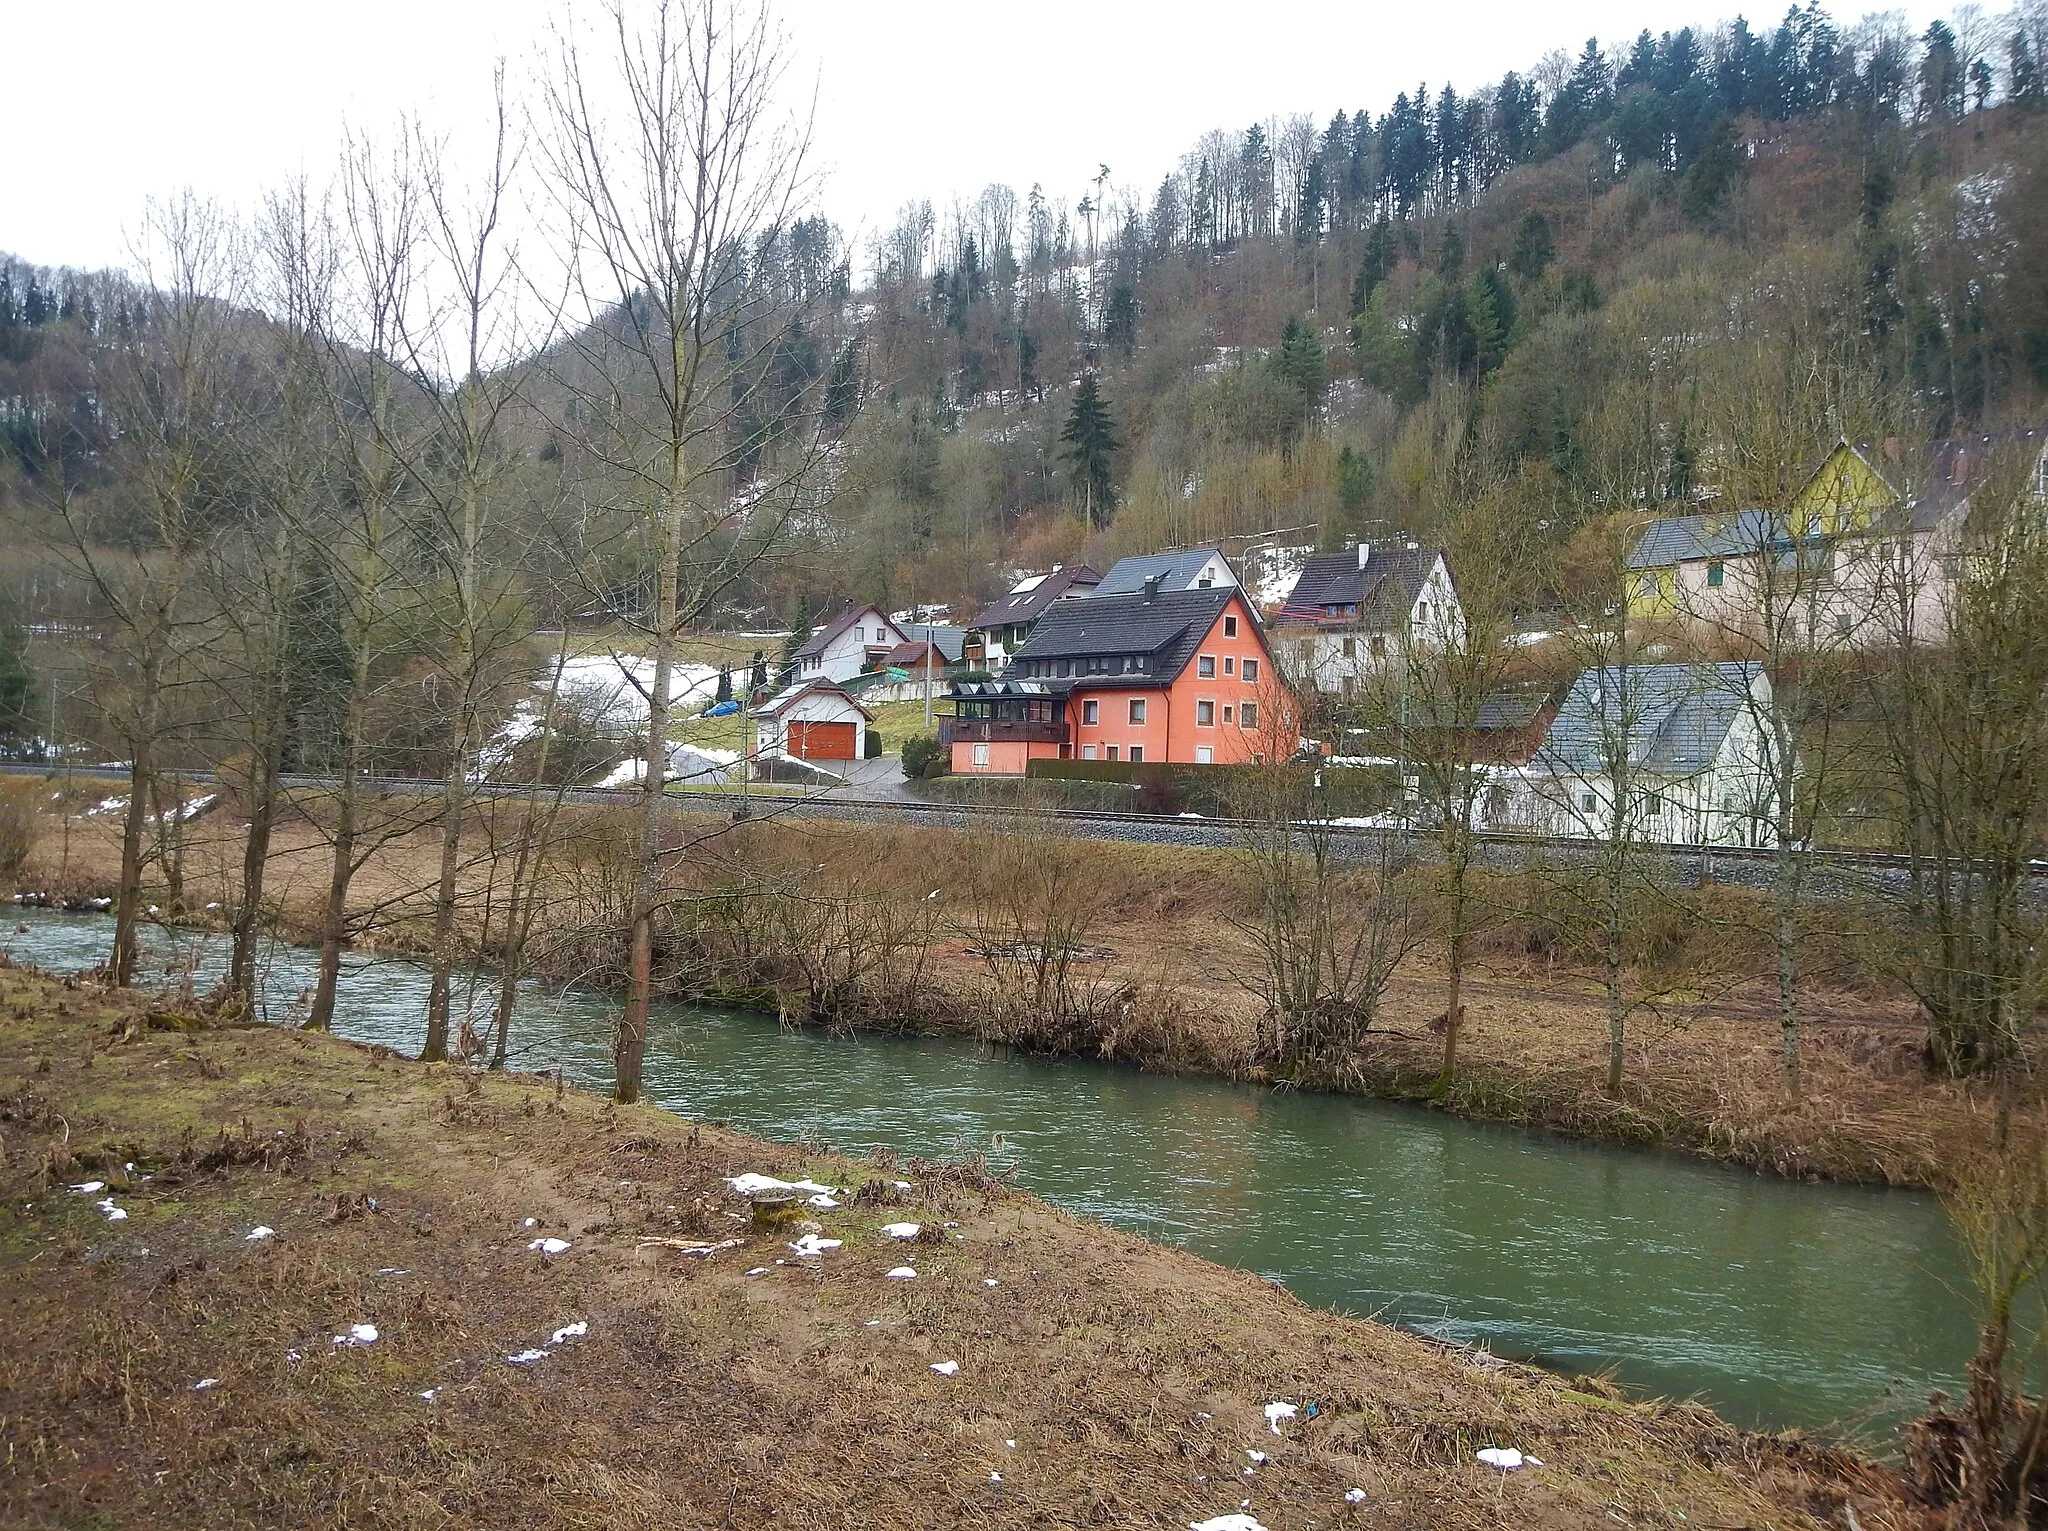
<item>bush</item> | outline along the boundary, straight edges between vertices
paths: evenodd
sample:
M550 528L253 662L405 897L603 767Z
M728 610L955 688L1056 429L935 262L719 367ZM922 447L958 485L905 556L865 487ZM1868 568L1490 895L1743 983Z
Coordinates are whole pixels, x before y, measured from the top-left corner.
M864 733L864 759L878 759L884 755L884 741L879 731L871 726Z
M906 778L915 779L937 774L930 769L935 762L943 762L946 756L936 735L920 734L906 738L901 749L902 772Z

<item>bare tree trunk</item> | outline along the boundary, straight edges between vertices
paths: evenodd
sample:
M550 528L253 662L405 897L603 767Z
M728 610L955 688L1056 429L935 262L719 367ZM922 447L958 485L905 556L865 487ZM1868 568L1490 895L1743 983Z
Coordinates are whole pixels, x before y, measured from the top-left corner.
M305 1026L310 1030L331 1030L342 951L349 928L348 902L356 861L363 723L362 714L370 684L370 655L367 634L358 643L347 708L328 889L322 910L318 973L314 1000Z
M662 535L663 548L654 618L654 667L649 692L649 722L645 756L638 855L633 896L628 997L614 1047L615 1097L621 1104L634 1102L640 1094L650 1001L654 922L661 882L661 833L666 773L670 678L679 581L675 553L682 534L683 503L676 497Z
M255 994L255 952L271 841L278 802L284 735L283 710L287 686L282 642L275 657L275 671L265 707L264 733L251 761L249 827L245 840L240 895L233 921L229 976L230 992L246 1010L253 1006Z
M116 925L110 965L113 985L123 988L133 982L136 965L140 914L143 840L155 776L155 740L161 703L161 661L153 645L142 657L138 721L130 770L130 792L124 820L116 904Z

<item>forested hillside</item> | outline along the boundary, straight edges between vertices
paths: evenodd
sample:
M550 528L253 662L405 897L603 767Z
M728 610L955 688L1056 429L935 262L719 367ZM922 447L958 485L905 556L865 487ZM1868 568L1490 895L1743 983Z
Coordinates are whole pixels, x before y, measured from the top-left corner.
M2048 8L2034 3L1994 21L1971 7L1915 36L1892 16L1840 27L1815 1L1766 31L1738 21L1562 51L1474 92L1421 84L1387 105L1318 121L1296 115L1205 136L1143 193L1106 168L1078 197L996 186L948 209L913 203L863 252L809 219L769 249L815 311L764 360L784 393L829 390L836 496L728 591L726 617L762 620L836 596L966 604L999 588L1013 569L1218 538L1299 542L1430 531L1483 484L1506 488L1541 535L1563 545L1589 515L1714 491L1720 395L1771 346L1829 358L1811 389L1810 436L1931 436L2034 418L2048 374L2048 90L2041 72ZM131 290L120 279L8 263L0 272L0 426L19 487L101 430L78 336L127 324ZM521 419L527 504L560 500L566 395L555 368L537 367L527 381L538 407ZM604 603L636 578L623 554L619 568L586 567L551 604ZM520 541L522 559L562 554L560 538ZM10 596L25 615L39 600L17 580ZM728 463L743 493L753 453Z

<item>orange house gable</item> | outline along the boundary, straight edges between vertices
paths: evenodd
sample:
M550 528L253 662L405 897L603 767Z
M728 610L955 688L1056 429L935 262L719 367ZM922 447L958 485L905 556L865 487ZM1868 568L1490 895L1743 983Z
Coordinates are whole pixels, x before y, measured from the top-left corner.
M1236 587L1167 591L1153 587L1127 596L1092 596L1056 604L1017 652L1001 681L955 688L955 717L946 729L954 771L964 774L1022 774L1032 758L1065 758L1183 764L1246 764L1293 753L1298 716L1292 698L1275 667L1258 617Z

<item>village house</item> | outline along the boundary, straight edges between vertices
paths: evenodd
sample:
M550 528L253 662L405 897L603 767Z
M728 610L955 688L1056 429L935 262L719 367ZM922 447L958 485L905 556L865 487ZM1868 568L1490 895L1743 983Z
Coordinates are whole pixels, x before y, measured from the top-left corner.
M954 713L941 730L956 773L1023 775L1031 758L1056 758L1144 763L1245 764L1293 753L1296 723L1292 698L1277 674L1258 618L1236 583L1191 590L1166 590L1159 575L1130 594L1058 602L1047 611L999 681L961 683L952 691Z
M967 626L962 660L972 668L999 670L1014 650L1022 645L1040 616L1056 601L1089 594L1102 577L1088 565L1056 566L1047 573L1030 575L1018 581L1009 592L981 609Z
M1242 583L1228 560L1216 548L1201 547L1162 553L1130 556L1119 560L1091 591L1097 597L1140 593L1153 580L1161 592L1237 587Z
M1443 550L1431 547L1361 543L1354 549L1307 559L1273 626L1273 641L1296 685L1347 698L1415 646L1452 641L1463 631L1463 613Z
M906 629L913 635L884 655L876 668L846 684L849 690L866 704L922 700L928 688L934 697L942 698L964 666L963 655L966 636L965 630L949 626L918 624Z
M813 761L856 761L865 757L868 725L874 720L866 708L842 687L826 680L795 681L755 710L757 760L780 758Z
M1494 774L1482 815L1487 828L1606 839L1616 831L1616 783L1624 785L1620 827L1630 839L1668 844L1766 847L1774 843L1768 745L1761 723L1772 703L1771 685L1762 663L1667 663L1590 668L1577 676L1529 762Z
M795 669L791 679L798 683L815 680L844 682L877 665L908 636L875 605L854 606L850 601L830 622L818 628L794 653Z
M1709 637L1775 638L1806 648L1874 648L1906 640L1939 641L1946 633L1950 579L1972 494L2002 453L2032 451L2038 490L2048 472L2048 432L2017 431L1995 436L1952 438L1931 443L1916 464L1894 439L1875 446L1839 442L1782 509L1734 507L1654 520L1645 525L1628 555L1625 592L1631 618L1683 622Z

